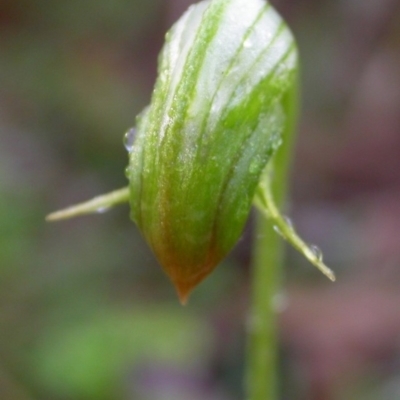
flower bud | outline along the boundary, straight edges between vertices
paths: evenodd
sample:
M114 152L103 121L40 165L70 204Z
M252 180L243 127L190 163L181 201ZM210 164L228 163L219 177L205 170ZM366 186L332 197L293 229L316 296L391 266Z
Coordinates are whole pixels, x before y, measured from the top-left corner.
M138 119L136 137L130 152L127 171L132 219L136 222L160 263L176 287L182 302L185 302L190 291L212 271L238 241L248 216L261 174L281 142L281 136L287 115L282 98L293 89L297 65L297 53L291 33L276 12L264 0L213 0L201 2L188 10L166 35L166 42L160 56L158 76L150 104Z

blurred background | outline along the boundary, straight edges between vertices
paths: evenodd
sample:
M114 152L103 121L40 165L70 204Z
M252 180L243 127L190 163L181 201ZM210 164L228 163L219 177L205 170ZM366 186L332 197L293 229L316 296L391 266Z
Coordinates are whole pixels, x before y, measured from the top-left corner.
M106 213L55 224L43 222L48 212L125 185L124 169L128 161L121 137L135 123L135 117L149 101L156 74L156 60L166 31L193 1L187 0L0 0L0 398L6 400L198 400L243 400L244 331L249 294L249 270L252 235L251 220L234 252L193 294L188 306L181 307L171 286L123 206ZM331 284L292 249L288 249L283 289L277 300L281 348L282 400L391 400L400 398L400 2L396 0L276 0L272 2L286 19L298 40L302 61L302 111L292 176L290 214L301 236L323 249L326 261L338 274L338 283Z

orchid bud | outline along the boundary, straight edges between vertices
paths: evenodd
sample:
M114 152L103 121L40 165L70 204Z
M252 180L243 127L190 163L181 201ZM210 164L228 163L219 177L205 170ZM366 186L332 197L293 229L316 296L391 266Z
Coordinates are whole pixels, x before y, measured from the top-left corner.
M156 256L176 287L181 298L185 299L190 291L213 270L237 242L248 216L261 173L281 142L281 135L286 116L281 100L287 91L292 90L297 64L297 55L292 35L273 8L263 0L212 0L193 5L169 31L159 61L158 77L150 105L138 119L136 139L129 157L128 178L130 182L131 215L152 248Z
M274 205L269 190L268 177L264 179L269 162L282 142L282 133L288 120L293 120L293 111L284 100L296 90L297 54L294 40L286 25L270 5L263 0L207 0L191 6L166 35L166 41L159 58L158 76L150 104L138 118L134 141L129 140L129 165L126 171L130 188L114 192L60 213L52 214L49 219L63 218L92 210L104 205L108 206L129 199L132 219L138 226L165 271L175 286L183 304L192 289L208 275L235 245L241 234L257 191L256 202L277 224L288 240L320 268L321 261L308 252L305 245L286 224Z

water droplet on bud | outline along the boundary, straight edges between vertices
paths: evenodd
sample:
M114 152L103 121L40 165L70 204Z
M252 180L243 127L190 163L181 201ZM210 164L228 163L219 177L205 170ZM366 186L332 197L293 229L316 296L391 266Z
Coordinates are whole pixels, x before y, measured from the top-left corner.
M243 44L243 47L246 48L251 48L253 44L252 44L251 40L247 39L246 39Z
M136 134L136 130L135 128L131 128L125 133L123 142L125 147L128 152L131 152L134 146L134 143Z

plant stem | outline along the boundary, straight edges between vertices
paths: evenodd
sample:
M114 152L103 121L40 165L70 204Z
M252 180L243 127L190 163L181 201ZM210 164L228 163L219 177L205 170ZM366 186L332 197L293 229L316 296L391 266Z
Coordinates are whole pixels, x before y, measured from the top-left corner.
M257 211L257 217L256 226L257 238L253 254L252 303L248 329L247 380L247 400L272 400L277 399L278 393L277 352L278 348L273 300L279 288L280 276L280 265L282 261L282 242L273 230L271 224Z
M273 229L273 224L257 211L255 242L253 250L252 289L251 307L248 330L246 378L247 400L276 400L278 396L278 346L276 316L274 301L279 290L283 266L283 242ZM287 113L287 122L283 135L283 144L278 151L273 160L273 167L274 177L271 188L272 194L278 207L282 208L285 202L288 184L288 176L294 139L294 131L297 114L297 84L287 94L283 100L283 106Z
M98 196L90 200L67 208L62 210L51 213L46 218L47 221L54 221L71 218L82 215L87 214L99 212L101 213L114 206L121 203L128 202L129 200L129 188L125 187L106 194Z

